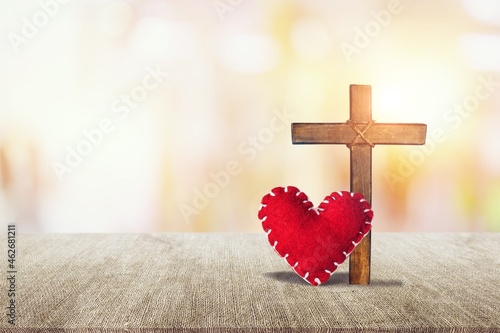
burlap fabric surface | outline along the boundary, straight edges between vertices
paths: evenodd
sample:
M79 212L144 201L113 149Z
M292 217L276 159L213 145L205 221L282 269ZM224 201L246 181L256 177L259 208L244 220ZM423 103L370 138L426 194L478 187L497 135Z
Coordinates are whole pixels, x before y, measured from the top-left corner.
M16 326L8 324L4 313L0 322L0 332L314 332L500 332L500 233L460 234L373 234L372 239L372 283L369 287L348 285L348 263L343 264L326 285L312 287L295 274L267 243L265 234L194 234L75 234L19 235L17 239L17 254L18 270L16 284ZM7 304L6 239L4 234L0 240L4 253L0 302L3 313Z

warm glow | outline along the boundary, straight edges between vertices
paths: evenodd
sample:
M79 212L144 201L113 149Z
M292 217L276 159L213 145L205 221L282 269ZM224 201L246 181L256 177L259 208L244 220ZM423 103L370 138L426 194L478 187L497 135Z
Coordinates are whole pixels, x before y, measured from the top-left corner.
M0 225L15 222L23 232L262 231L256 216L260 198L274 186L296 185L320 201L328 192L347 189L349 182L349 153L345 146L291 145L290 122L342 122L349 118L349 84L372 84L373 118L378 122L412 122L428 124L427 146L376 147L373 156L373 190L377 231L469 231L500 230L500 195L499 120L500 100L500 2L493 0L464 0L460 3L405 1L389 16L390 2L238 1L206 2L194 6L192 1L161 1L96 0L90 1L5 1L0 3L0 18L3 40L0 63L2 67L0 117Z
M461 88L459 83L453 72L448 69L449 64L441 63L427 63L423 62L403 72L387 75L392 79L389 81L378 80L374 83L373 110L374 114L379 120L384 122L389 121L399 122L404 121L412 121L438 123L441 119L447 101L452 101L458 97L457 90Z

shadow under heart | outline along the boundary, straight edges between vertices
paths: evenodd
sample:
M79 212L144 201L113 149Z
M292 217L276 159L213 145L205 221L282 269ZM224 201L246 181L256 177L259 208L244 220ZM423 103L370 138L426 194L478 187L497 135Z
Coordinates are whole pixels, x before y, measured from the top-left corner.
M278 271L276 272L269 272L264 274L265 277L278 281L293 284L306 285L310 285L299 276L293 272L287 271ZM338 285L349 285L349 274L346 272L337 272L332 275L329 280L321 286ZM403 285L402 281L398 280L388 280L372 279L370 283L371 286L396 287L402 287Z

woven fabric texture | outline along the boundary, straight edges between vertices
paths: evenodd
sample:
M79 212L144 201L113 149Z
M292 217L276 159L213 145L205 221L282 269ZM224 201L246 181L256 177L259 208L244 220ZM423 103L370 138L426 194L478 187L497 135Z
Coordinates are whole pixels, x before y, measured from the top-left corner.
M265 234L236 234L232 233L188 234L61 234L19 235L17 241L17 322L15 326L9 325L3 313L0 322L0 332L282 332L500 332L500 233L458 234L372 234L372 283L368 286L348 285L348 263L343 264L325 285L313 287L296 275L284 261L275 254L267 242ZM6 278L1 277L0 306L4 314L8 303ZM5 255L0 272L6 272L7 259ZM6 238L3 234L0 242L7 253Z

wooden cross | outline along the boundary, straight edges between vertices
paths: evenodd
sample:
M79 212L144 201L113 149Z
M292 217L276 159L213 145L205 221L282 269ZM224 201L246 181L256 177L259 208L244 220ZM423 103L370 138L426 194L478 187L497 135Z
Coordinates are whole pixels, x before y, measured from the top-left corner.
M427 125L423 124L374 123L372 119L371 92L371 85L350 85L350 119L345 123L292 123L292 144L346 144L350 151L350 192L362 193L371 205L372 199L372 147L377 144L404 145L425 145ZM370 284L371 235L371 231L350 255L349 270L349 284Z

